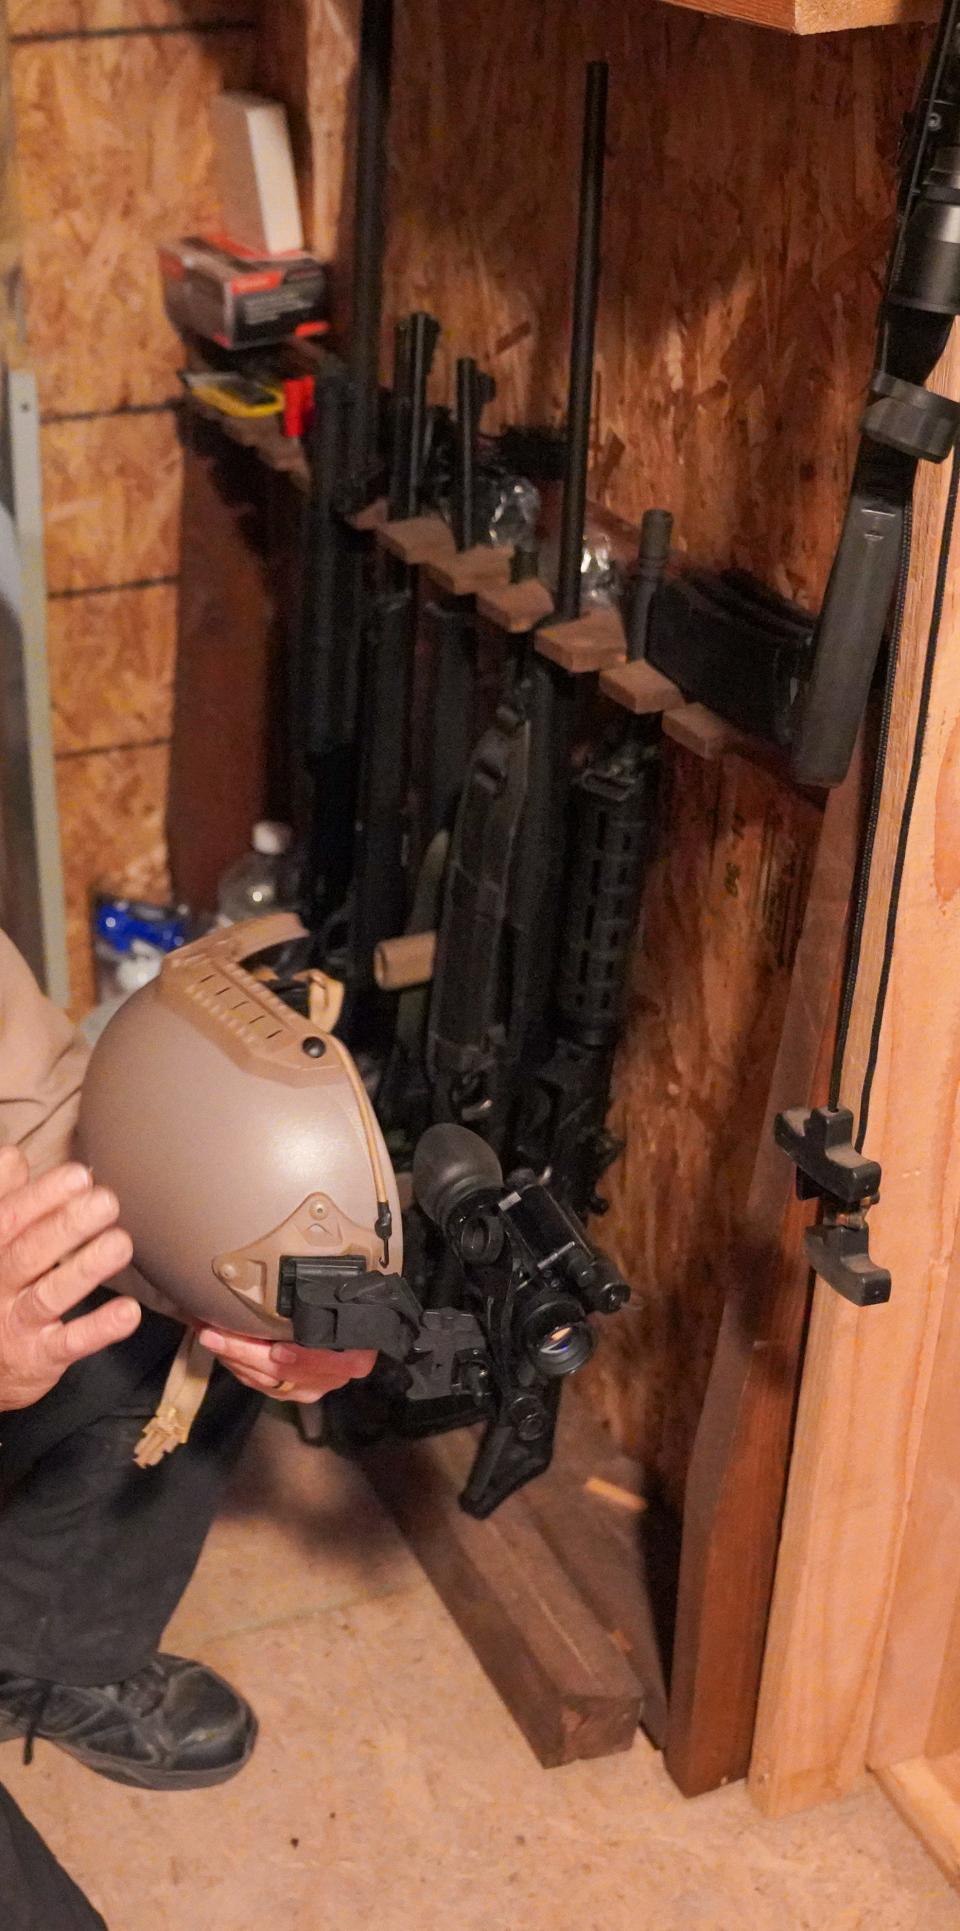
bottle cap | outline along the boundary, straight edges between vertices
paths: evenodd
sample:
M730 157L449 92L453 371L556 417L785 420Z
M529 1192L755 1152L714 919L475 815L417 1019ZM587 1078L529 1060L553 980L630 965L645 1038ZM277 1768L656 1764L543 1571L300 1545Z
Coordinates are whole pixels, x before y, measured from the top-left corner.
M291 842L292 835L290 826L278 821L260 821L253 826L251 843L253 850L263 855L280 856L287 852Z

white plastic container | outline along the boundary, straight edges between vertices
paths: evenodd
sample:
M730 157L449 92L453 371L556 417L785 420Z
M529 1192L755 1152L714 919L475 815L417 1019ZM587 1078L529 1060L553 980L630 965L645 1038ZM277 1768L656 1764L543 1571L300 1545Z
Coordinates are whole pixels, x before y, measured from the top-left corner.
M290 901L286 895L289 877L288 853L292 835L287 825L274 821L260 821L252 828L251 849L221 876L218 894L218 924L227 925L268 914L276 909L285 909Z

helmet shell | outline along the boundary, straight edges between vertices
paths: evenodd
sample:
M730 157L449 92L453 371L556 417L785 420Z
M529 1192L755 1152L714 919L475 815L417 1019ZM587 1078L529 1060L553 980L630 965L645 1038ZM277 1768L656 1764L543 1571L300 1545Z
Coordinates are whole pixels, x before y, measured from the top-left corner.
M80 1154L119 1197L121 1222L132 1236L135 1265L149 1286L171 1301L186 1320L277 1338L290 1332L290 1323L270 1310L270 1282L257 1302L233 1290L214 1268L246 1248L264 1252L266 1237L284 1228L279 1246L288 1252L356 1251L357 1241L318 1248L316 1226L306 1238L285 1228L318 1193L334 1204L337 1218L366 1234L370 1264L392 1272L402 1267L401 1220L395 1179L382 1136L344 1049L280 1002L236 963L237 949L257 950L256 936L277 921L255 921L171 955L158 978L126 1000L105 1030L92 1055L82 1094L79 1127ZM370 1136L375 1142L393 1225L388 1256L373 1231L378 1209Z

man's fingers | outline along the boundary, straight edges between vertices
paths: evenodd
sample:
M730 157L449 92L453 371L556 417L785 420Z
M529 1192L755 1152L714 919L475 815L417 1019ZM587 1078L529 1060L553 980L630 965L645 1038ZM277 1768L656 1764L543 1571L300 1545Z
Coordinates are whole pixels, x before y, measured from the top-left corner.
M275 1375L265 1374L260 1371L239 1367L231 1366L231 1372L238 1381L259 1393L268 1394L275 1394L279 1380Z
M231 1367L251 1369L271 1375L271 1343L268 1338L244 1337L205 1327L198 1332L200 1343ZM274 1379L282 1378L281 1370L277 1370Z
M53 1328L50 1332L47 1353L52 1365L62 1367L93 1354L130 1336L140 1323L142 1311L138 1303L130 1297L118 1297L71 1323Z
M275 1377L266 1376L256 1371L231 1367L231 1372L237 1380L252 1390L278 1400L307 1404L320 1400L344 1385L344 1378L313 1382L308 1386L282 1383L279 1387Z
M65 1206L67 1202L91 1192L92 1181L89 1169L75 1162L52 1169L35 1180L30 1181L25 1160L18 1149L7 1148L0 1155L3 1166L0 1172L0 1252L28 1228ZM2 1185L4 1173L10 1173L14 1183L6 1188Z
M199 1336L201 1343L233 1369L252 1370L275 1380L291 1380L302 1386L312 1385L315 1381L327 1383L329 1387L341 1386L349 1379L369 1373L376 1358L373 1352L365 1350L314 1350L274 1343L265 1338L239 1336L204 1327Z
M35 1224L28 1227L0 1253L0 1283L9 1293L40 1281L70 1255L106 1229L116 1220L119 1210L115 1195L107 1188L95 1188L79 1194ZM49 1312L60 1312L53 1305Z
M15 1303L16 1320L24 1330L36 1330L59 1322L63 1316L79 1304L94 1290L126 1267L132 1258L132 1242L123 1230L111 1227L73 1254L61 1265L22 1292Z
M18 1147L9 1145L0 1148L0 1200L15 1190L25 1185L28 1179L28 1167L24 1156Z
M312 1380L319 1364L322 1373L346 1371L351 1378L363 1378L371 1373L377 1358L376 1351L369 1349L352 1349L335 1352L331 1350L309 1350L296 1344L280 1343L271 1346L271 1359L277 1366L277 1372L285 1378L307 1384Z

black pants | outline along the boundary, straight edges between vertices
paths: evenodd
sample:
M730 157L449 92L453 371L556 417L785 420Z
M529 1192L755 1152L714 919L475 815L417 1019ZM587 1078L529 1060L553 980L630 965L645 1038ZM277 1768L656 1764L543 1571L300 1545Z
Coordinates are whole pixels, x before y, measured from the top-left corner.
M70 1369L55 1389L31 1409L0 1416L0 1671L86 1686L119 1681L136 1672L153 1652L192 1573L231 1469L249 1434L262 1400L218 1367L189 1442L149 1471L133 1464L133 1448L159 1397L182 1332L177 1325L148 1312L130 1340ZM0 1923L9 1931L93 1931L102 1924L4 1793L0 1793Z
M94 1910L8 1795L0 1787L0 1907L4 1931L108 1931L102 1916Z

